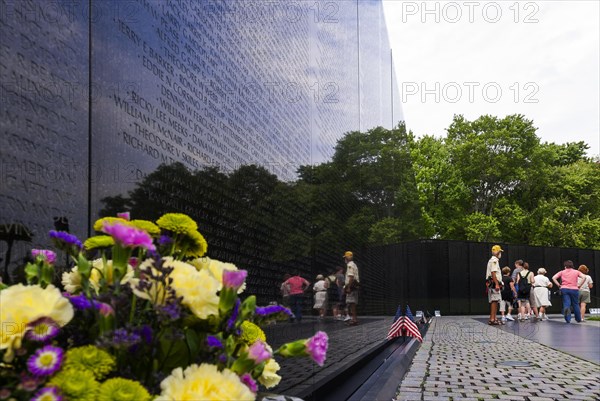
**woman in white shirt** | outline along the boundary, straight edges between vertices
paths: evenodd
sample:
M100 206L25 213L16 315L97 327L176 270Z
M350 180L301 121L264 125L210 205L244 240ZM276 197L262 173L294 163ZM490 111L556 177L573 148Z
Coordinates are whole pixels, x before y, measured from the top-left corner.
M584 318L586 310L586 304L591 303L591 295L590 290L593 286L593 282L592 277L588 275L589 271L586 265L579 265L581 266L577 269L585 275L585 278L578 277L579 299L582 321L586 320Z
M549 289L552 288L552 284L548 278L544 275L548 272L543 267L538 269L537 274L534 278L532 297L532 300L539 309L537 318L543 320L548 320L546 313L546 307L551 306L549 294Z
M313 287L315 304L314 304L313 308L319 310L319 319L324 319L326 315L327 305L327 298L328 280L325 280L323 275L319 274L316 278L316 282Z

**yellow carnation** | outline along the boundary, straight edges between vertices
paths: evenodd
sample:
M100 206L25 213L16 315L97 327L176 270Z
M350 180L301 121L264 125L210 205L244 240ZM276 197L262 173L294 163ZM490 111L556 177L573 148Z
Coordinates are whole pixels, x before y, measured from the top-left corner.
M105 223L109 224L110 225L114 224L115 222L119 222L123 224L129 225L128 221L122 218L116 217L105 217L103 218L97 219L93 226L94 230L99 232L103 230L102 229Z
M5 361L10 362L14 356L13 351L20 348L22 339L27 330L27 325L36 320L43 317L51 318L61 327L65 325L73 318L74 310L68 299L62 296L59 290L51 284L44 289L40 285L25 286L21 284L17 284L0 292L0 303L2 310L0 314L0 350L6 349Z
M112 260L107 260L105 264L102 258L98 258L92 262L92 269L90 275L90 284L97 294L101 288L100 281L103 278L109 285L113 283L114 277L113 279L114 271L113 264ZM122 285L126 284L128 281L134 277L134 271L132 265L127 265L127 271L119 283Z
M169 266L175 268L169 277L173 279L171 286L175 291L177 295L183 297L182 303L188 307L194 315L202 319L207 319L209 315L218 315L218 311L219 297L217 293L219 289L219 282L215 279L205 270L198 271L195 267L189 264L169 258L165 258L164 266Z
M183 372L182 368L177 368L172 371L171 375L162 381L160 385L162 392L154 401L187 401L205 400L224 401L251 401L255 400L255 396L246 385L242 383L237 375L230 370L226 369L220 372L215 365L205 364L198 365L194 364L189 366Z
M70 272L63 272L61 281L64 288L68 293L72 294L78 292L82 287L81 279L82 280L81 275L78 270L78 266L74 266Z
M207 270L219 283L219 290L223 289L222 288L222 282L223 272L226 270L233 271L237 271L238 269L234 264L230 263L222 262L218 260L209 258L210 257L197 258L189 262L199 270ZM244 283L242 287L238 290L238 294L243 292L246 287L246 283Z
M261 375L257 380L268 389L274 387L280 383L282 377L276 374L279 370L281 366L272 358L267 361L263 371Z

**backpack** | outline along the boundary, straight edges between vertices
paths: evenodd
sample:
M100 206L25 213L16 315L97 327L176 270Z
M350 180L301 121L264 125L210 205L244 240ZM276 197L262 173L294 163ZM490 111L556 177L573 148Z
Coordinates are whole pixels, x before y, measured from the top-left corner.
M531 288L531 284L528 279L529 275L534 273L528 271L526 275L527 276L523 276L521 271L519 274L520 280L519 279L518 297L522 299L528 299L530 295Z

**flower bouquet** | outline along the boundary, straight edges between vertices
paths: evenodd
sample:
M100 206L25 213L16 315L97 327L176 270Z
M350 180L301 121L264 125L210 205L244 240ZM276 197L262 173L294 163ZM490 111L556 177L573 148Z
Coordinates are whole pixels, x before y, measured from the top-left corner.
M206 257L207 243L193 220L184 214L167 213L156 221L132 220L126 214L100 219L93 225L98 234L82 243L74 236L65 232L50 231L50 236L57 249L69 255L74 267L62 274L62 291L53 284L56 254L49 250L32 250L34 261L25 266L27 285L19 284L0 288L0 399L98 401L197 400L254 400L260 388L273 388L281 379L276 357L311 356L318 365L324 364L328 339L325 332L317 332L313 338L288 343L275 350L270 347L260 326L271 321L288 319L292 312L281 306L258 307L254 296L244 296L246 272L233 265Z

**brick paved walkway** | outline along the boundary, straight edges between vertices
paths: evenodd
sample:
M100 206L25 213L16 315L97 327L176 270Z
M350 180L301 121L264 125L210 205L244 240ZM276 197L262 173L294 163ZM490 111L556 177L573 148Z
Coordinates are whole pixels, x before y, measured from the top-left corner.
M398 390L397 401L427 400L492 400L496 399L531 401L570 400L575 401L589 400L594 401L600 400L600 365L587 361L477 321L468 317L443 317L434 319L426 336ZM498 364L504 361L530 361L534 366L524 368L504 367ZM509 357L504 356L506 348L513 350Z

